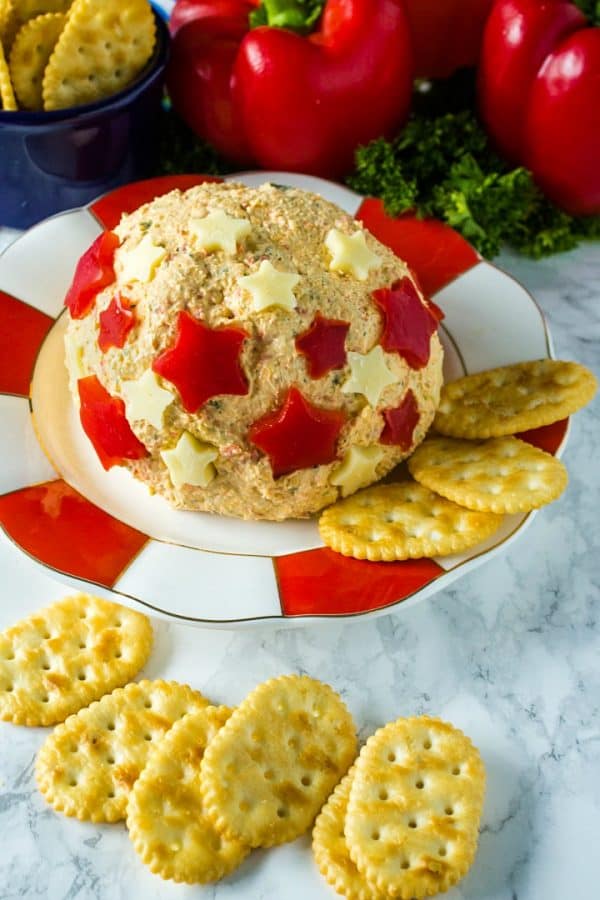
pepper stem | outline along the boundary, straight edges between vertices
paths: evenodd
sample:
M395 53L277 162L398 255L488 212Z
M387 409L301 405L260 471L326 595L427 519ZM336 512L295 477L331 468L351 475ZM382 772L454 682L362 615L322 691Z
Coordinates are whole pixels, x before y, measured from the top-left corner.
M321 15L325 0L262 0L259 6L249 14L250 28L266 25L273 27L284 28L303 34L311 31Z

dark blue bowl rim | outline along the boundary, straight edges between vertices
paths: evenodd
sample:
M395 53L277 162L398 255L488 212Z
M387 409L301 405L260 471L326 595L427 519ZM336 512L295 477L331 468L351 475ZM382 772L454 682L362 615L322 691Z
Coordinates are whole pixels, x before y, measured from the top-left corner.
M156 45L149 61L133 82L121 91L96 102L52 111L0 111L0 126L9 125L34 128L63 123L68 124L96 114L119 109L127 104L147 87L148 83L166 66L169 52L169 30L164 18L153 8L157 31Z

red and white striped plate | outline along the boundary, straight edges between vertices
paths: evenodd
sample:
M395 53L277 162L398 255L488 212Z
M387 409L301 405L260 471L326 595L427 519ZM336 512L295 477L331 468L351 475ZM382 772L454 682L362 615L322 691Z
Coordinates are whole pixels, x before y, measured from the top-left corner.
M507 516L501 530L488 541L459 556L392 563L374 563L344 558L322 546L315 522L255 523L204 514L172 510L161 497L153 497L123 469L103 470L83 433L69 397L63 357L63 299L78 258L102 229L114 227L122 213L176 187L184 189L207 179L200 176L177 176L141 182L118 189L89 206L52 217L28 231L0 255L0 453L0 521L5 536L22 552L69 584L175 619L205 626L237 627L259 622L281 624L325 618L376 614L397 606L404 607L442 589L521 535L532 516ZM267 181L310 189L348 210L411 265L425 290L446 313L441 335L446 351L445 374L448 379L495 366L553 355L551 341L544 318L531 296L517 281L482 259L456 232L438 222L387 218L379 201L365 199L338 185L312 177L260 171L231 178L254 186ZM527 439L557 454L565 447L567 421L526 435Z

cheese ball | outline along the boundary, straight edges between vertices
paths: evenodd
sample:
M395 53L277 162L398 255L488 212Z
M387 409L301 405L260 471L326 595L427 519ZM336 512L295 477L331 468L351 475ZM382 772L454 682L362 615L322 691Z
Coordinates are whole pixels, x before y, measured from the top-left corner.
M114 234L104 233L80 262L66 301L70 314L65 343L70 386L83 426L105 468L123 464L152 492L165 497L174 507L252 519L280 520L310 516L334 501L384 477L422 441L435 415L442 382L442 349L437 333L438 311L422 296L406 264L337 206L310 192L268 184L256 189L233 183L207 183L183 192L171 191L123 217Z

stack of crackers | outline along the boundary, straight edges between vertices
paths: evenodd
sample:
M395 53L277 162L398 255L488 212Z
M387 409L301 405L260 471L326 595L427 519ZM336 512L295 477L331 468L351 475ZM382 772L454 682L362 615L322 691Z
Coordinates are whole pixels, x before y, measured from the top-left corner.
M254 847L268 847L294 840L314 826L313 846L318 868L335 889L350 898L421 897L447 889L466 873L475 855L485 780L481 757L468 739L451 725L427 717L398 719L370 737L357 759L356 725L342 700L328 685L304 675L285 675L260 684L234 709L215 705L187 685L159 680L124 683L144 665L152 645L152 629L145 616L96 598L80 595L66 598L0 634L0 718L27 726L59 723L43 743L36 760L36 777L40 791L55 810L82 820L109 823L125 820L134 849L151 871L178 882L205 883L219 880L237 868Z
M148 0L0 0L0 108L4 110L56 110L101 100L120 91L133 81L151 57L156 39L155 20Z
M388 561L449 555L468 549L492 535L501 525L504 514L528 512L554 500L564 491L569 477L563 464L551 455L513 435L552 424L572 414L591 400L597 388L595 375L577 363L546 359L499 368L467 376L444 386L432 433L408 459L408 470L415 480L370 487L326 509L320 517L319 530L325 544L343 555L378 561Z

